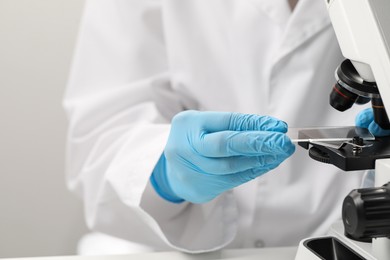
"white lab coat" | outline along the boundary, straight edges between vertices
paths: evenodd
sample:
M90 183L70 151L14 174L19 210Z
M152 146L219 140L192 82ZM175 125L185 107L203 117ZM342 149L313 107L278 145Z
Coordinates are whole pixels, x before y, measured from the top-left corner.
M67 180L70 188L83 198L87 225L91 228L130 241L147 245L157 250L177 249L192 252L210 251L225 247L283 246L296 245L303 237L326 234L332 222L340 218L340 209L343 198L352 189L361 186L363 172L344 173L333 166L312 161L303 148L298 147L295 154L275 170L220 196L208 204L196 205L188 203L172 204L160 199L149 185L149 177L164 148L170 128L169 122L173 115L185 109L225 111L271 115L286 121L291 127L353 125L355 115L361 108L342 113L331 108L327 102L334 79L334 71L342 59L323 0L301 0L292 14L286 0L92 0L87 2L64 104L69 117Z

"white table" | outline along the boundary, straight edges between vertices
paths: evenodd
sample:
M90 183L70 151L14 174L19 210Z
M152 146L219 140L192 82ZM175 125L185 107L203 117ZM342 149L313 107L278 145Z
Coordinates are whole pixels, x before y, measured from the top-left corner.
M163 259L172 260L212 260L216 259L237 260L294 260L297 249L296 247L282 247L278 248L247 249L224 250L216 252L201 254L187 254L179 252L165 252L147 253L127 255L92 256L67 256L45 257L23 258L17 258L19 260L104 260L159 260ZM12 259L16 260L16 257Z

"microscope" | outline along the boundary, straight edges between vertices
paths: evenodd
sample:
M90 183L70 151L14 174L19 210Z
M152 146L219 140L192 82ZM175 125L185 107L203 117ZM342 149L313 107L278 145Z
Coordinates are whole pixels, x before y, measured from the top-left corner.
M354 260L390 260L390 137L378 137L373 140L362 140L358 135L353 140L350 145L338 148L316 144L310 144L309 156L319 161L333 164L341 169L346 171L375 169L375 187L353 190L344 200L342 211L343 221L333 225L329 236L305 239L301 241L295 260L312 260L316 259L329 260L343 259ZM374 114L375 122L385 129L390 129L390 125L386 110L390 112L390 0L325 0L334 30L343 55L347 59L336 69L336 83L330 95L330 104L339 111L344 111L351 107L354 103L363 104L371 101ZM309 144L300 145L309 150Z

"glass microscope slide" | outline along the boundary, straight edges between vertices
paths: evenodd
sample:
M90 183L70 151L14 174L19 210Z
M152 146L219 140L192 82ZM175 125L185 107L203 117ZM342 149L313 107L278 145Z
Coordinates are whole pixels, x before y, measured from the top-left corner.
M361 128L353 126L344 126L342 127L326 127L304 128L289 128L287 134L290 138L292 142L296 143L301 142L346 142L351 141L354 137L358 136L364 140L370 141L371 140L375 140L375 137L365 128Z

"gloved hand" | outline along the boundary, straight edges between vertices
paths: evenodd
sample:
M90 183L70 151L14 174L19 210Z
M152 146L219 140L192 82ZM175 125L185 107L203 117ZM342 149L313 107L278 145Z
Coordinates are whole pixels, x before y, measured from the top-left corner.
M171 130L164 152L155 168L150 180L158 194L169 201L179 203L183 201L188 201L194 203L202 203L210 201L222 193L259 176L275 168L295 151L295 146L284 133L287 132L287 126L284 122L268 116L263 116L223 112L208 112L187 111L179 113L172 119Z
M381 128L374 120L374 116L372 108L367 108L363 110L356 116L355 121L356 126L364 128L366 128L375 136L389 136L390 134L390 130L386 130Z

